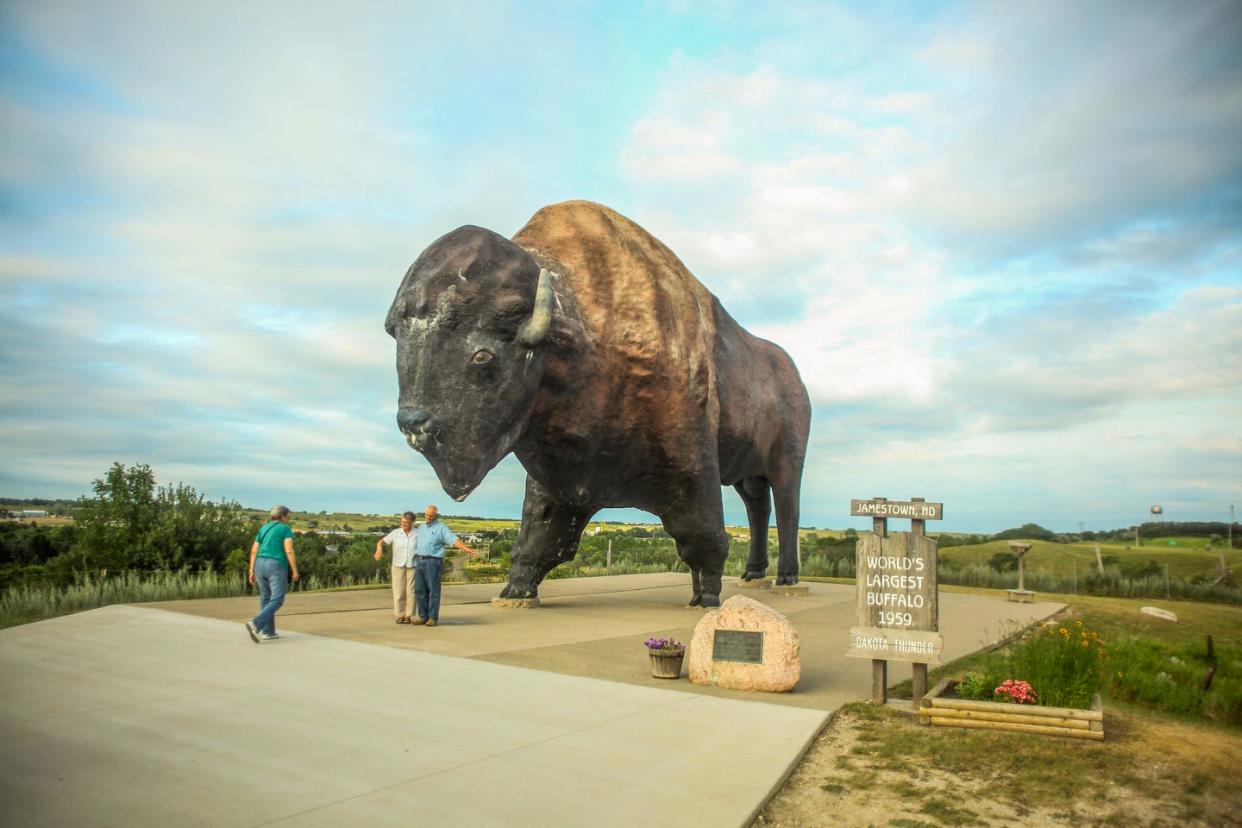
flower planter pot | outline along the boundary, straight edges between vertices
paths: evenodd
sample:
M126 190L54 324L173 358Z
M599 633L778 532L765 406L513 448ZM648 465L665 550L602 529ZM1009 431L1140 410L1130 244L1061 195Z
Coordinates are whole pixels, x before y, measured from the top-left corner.
M682 649L678 651L664 652L649 650L653 677L668 679L679 679L686 650Z
M1104 717L1099 693L1094 695L1091 708L1086 710L1080 709L967 700L947 696L960 683L953 679L944 679L920 700L919 715L922 721L933 726L996 730L1060 736L1070 738L1104 740Z

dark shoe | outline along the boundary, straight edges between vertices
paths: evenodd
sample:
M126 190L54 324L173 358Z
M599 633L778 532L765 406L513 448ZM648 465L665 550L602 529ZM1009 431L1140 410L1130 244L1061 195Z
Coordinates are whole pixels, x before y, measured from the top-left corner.
M245 626L249 635L253 642L257 644L261 642L260 634L252 622L248 621Z
M438 622L436 619L427 619L426 622L426 626L431 627L436 626Z
M416 618L409 622L410 623L416 625L420 625L429 624L428 620L420 617L421 618Z

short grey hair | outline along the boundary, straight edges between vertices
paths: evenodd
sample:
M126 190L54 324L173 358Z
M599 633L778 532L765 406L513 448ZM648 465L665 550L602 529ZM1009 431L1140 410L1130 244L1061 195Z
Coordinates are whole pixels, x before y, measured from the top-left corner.
M288 517L290 513L290 509L283 505L277 505L272 508L270 514L270 520L282 520Z
M400 516L404 519L407 519L411 521L416 521L417 517L415 513L411 511L406 511Z

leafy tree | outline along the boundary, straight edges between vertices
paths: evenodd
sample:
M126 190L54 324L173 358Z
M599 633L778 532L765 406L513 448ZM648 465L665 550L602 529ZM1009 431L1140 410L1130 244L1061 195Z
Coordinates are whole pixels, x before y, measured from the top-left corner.
M1018 558L1015 554L1005 551L1001 551L994 554L989 560L989 566L996 570L997 572L1016 571L1018 567Z
M67 561L76 572L94 572L105 568L113 570L136 569L219 568L235 548L247 549L255 528L238 503L209 501L185 483L157 488L154 473L145 463L130 467L115 462L103 478L93 481L94 498L81 498L76 516L77 534Z
M1005 530L992 536L992 540L1025 539L1033 539L1049 541L1056 541L1056 535L1051 531L1033 523L1028 523L1018 528Z

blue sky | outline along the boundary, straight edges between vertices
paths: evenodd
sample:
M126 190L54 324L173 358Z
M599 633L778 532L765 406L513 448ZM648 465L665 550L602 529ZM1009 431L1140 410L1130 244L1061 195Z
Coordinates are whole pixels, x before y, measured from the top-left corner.
M745 327L786 347L800 368L815 405L803 496L803 524L838 528L866 523L847 518L850 497L923 498L945 502L944 529L993 531L1031 521L1063 531L1133 525L1159 503L1170 520L1223 520L1242 499L1242 12L1238 3L839 4L817 3L390 3L5 3L0 21L0 494L76 498L114 462L151 464L161 482L186 481L216 500L388 513L437 501L450 513L517 517L524 473L511 457L463 504L452 504L397 431L394 350L382 320L404 269L431 240L466 222L511 235L541 206L574 197L600 201L633 218L670 246ZM727 519L743 522L741 501L724 491Z

